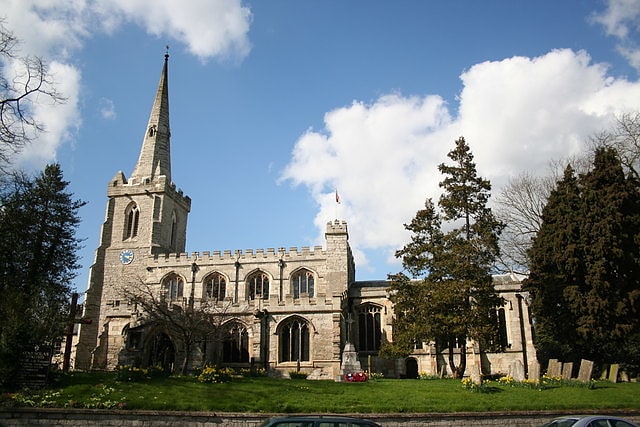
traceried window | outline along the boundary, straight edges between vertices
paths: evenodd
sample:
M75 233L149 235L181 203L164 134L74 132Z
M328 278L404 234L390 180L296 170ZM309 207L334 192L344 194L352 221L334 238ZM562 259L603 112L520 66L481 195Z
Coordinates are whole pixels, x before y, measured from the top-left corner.
M381 343L381 337L382 333L381 328L381 307L370 304L364 304L358 308L358 330L359 346L358 351L363 352L374 352L379 350Z
M225 299L226 293L226 278L222 274L216 273L207 278L205 281L205 298L212 299L216 301L221 301Z
M138 236L139 214L140 216L139 210L136 204L132 203L125 212L125 222L124 239L128 239L133 238Z
M292 277L292 289L293 299L299 299L301 294L306 294L310 297L314 297L314 276L312 272L306 269L302 269L294 273Z
M307 322L301 319L295 318L284 324L280 329L280 362L309 361L309 328Z
M250 300L261 299L269 299L269 277L265 273L259 272L251 275L247 281L249 298Z
M184 281L181 277L176 275L172 275L167 278L163 281L163 288L165 292L166 299L172 301L176 301L183 297L184 287Z
M241 324L237 322L234 322L227 327L226 334L224 337L223 346L223 363L249 363L249 344L248 333L245 327Z

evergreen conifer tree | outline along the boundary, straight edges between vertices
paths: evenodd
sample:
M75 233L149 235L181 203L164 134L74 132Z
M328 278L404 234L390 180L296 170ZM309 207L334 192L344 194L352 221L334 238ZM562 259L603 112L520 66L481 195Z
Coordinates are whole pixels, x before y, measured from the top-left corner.
M0 233L3 237L0 241L0 263L2 270L0 281L0 316L3 320L0 325L0 384L9 384L19 366L20 353L34 346L53 345L61 336L68 314L71 283L79 267L77 251L81 243L74 234L79 223L78 210L85 203L73 199L73 195L67 191L68 182L64 181L60 165L54 164L46 167L44 171L34 179L18 174L4 177L0 202Z
M448 155L454 164L450 165L441 164L438 169L446 177L440 184L444 191L439 200L440 213L430 199L405 228L412 232L412 240L402 249L396 252L396 257L402 258L403 266L416 280L411 280L403 273L391 276L394 306L397 317L394 327L394 344L386 345L387 354L407 354L414 340L434 342L439 349L448 348L451 371L456 378L462 377L466 368L466 347L468 339L474 339L484 347L493 343L497 335L496 308L501 302L493 287L490 271L498 253L498 237L503 225L496 220L487 204L491 187L488 181L478 177L472 153L463 137L456 141L456 146ZM457 364L454 358L454 347L459 347L460 357ZM447 221L447 228L443 227L443 221Z
M551 357L575 360L586 358L600 362L623 362L638 365L637 344L640 324L640 196L638 182L632 177L626 177L620 160L614 149L598 148L595 153L593 168L577 180L568 172L552 194L544 211L542 225L529 253L531 258L531 275L525 282L525 289L530 291L540 358L542 362Z

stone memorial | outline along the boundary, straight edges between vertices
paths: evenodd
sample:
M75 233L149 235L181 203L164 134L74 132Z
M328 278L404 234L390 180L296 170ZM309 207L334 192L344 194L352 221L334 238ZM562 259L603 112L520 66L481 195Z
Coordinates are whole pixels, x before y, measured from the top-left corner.
M516 360L509 366L509 370L508 375L514 379L516 381L523 381L525 378L524 367L521 361L517 360Z
M562 378L566 380L568 380L572 378L573 366L573 362L568 362L563 364L562 369Z
M550 359L548 363L547 374L547 376L552 377L560 377L562 372L562 363L561 363L556 359Z
M580 368L578 376L578 380L582 382L589 382L591 379L593 372L593 367L594 363L595 362L584 359L581 360Z
M17 383L20 387L27 388L43 388L47 383L52 356L52 348L44 346L36 346L30 350L22 352L20 360L20 366L17 375Z
M609 376L608 378L610 382L617 383L618 379L619 365L617 364L612 364L610 367L609 372Z

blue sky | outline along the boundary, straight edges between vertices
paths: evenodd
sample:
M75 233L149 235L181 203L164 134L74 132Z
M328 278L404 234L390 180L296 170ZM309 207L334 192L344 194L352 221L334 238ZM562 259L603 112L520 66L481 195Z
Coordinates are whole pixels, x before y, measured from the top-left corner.
M640 110L640 80L639 0L437 1L400 0L250 1L228 0L0 0L0 11L6 27L22 40L22 54L43 56L50 64L59 88L68 98L66 105L36 107L48 130L16 160L16 165L35 171L49 161L59 161L76 197L89 202L81 211L82 223L77 234L85 240L77 289L84 292L105 211L107 182L121 169L128 177L136 162L161 69L166 45L170 46L169 80L172 134L172 172L175 183L193 200L187 235L187 251L235 250L322 245L325 222L338 218L347 221L359 280L382 279L401 268L392 255L409 239L403 228L428 197L439 197L437 164L444 162L457 137L465 136L475 156L480 175L492 181L495 195L509 179L523 172L546 174L549 162L582 152L589 136L610 126L617 113ZM342 203L334 203L337 188Z

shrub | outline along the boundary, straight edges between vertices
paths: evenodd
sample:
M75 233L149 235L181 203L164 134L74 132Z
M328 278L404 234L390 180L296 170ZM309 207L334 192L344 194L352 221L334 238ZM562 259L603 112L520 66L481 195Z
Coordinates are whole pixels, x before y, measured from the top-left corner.
M305 379L308 377L308 373L300 371L289 371L289 375L291 379Z
M208 366L203 368L201 373L197 377L199 382L206 383L223 383L230 382L235 372L232 368L221 368L214 366Z

